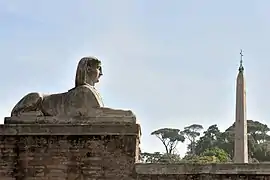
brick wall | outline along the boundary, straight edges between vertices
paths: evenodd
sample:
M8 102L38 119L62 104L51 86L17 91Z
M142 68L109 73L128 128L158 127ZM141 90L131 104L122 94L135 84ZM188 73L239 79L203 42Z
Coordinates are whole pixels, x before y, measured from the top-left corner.
M15 178L14 178L17 173L16 169L17 161L17 142L16 137L12 136L0 136L0 158L1 156L0 163L0 180L15 180Z
M23 179L29 180L34 179L42 180L55 179L59 180L104 179L108 180L113 179L117 180L124 179L131 180L135 178L134 169L134 165L136 161L138 144L138 136L139 132L136 126L130 127L134 132L129 133L121 131L117 134L113 133L99 131L105 135L100 135L96 133L93 136L89 131L89 134L79 135L79 129L77 129L77 134L67 135L54 135L54 133L35 133L35 135L27 133L23 133L23 128L19 128L11 125L7 126L3 125L1 130L2 130L1 140L0 144L1 150L0 154L1 158L0 179L1 180ZM11 131L11 127L17 129L17 132ZM105 130L104 126L97 126L97 128L101 127ZM5 134L17 133L13 135L7 135Z
M143 164L137 163L139 155L140 131L139 125L133 124L104 124L86 125L34 124L6 124L0 126L0 180L97 180L179 180L241 180L270 180L270 164L209 164L205 165L193 164Z
M228 175L206 175L201 174L196 175L146 175L143 176L139 175L137 180L270 180L270 176L268 175L232 175L234 174Z
M145 164L136 164L137 180L149 180L153 179L158 180L270 180L270 164L203 164Z

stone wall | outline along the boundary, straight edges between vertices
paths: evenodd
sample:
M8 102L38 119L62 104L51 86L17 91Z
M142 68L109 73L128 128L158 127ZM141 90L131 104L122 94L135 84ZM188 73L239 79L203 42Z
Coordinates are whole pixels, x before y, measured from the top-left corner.
M139 153L140 125L130 123L104 124L93 124L10 124L0 125L0 180L97 180L163 180L236 180L240 179L251 180L270 180L270 164L210 164L206 165L192 164L142 164L138 163Z
M104 125L100 124L90 125L37 125L33 124L15 125L1 125L0 130L1 134L0 139L0 154L1 158L0 175L0 180L31 179L46 180L50 179L65 180L87 179L91 180L98 179L135 179L134 169L134 165L138 159L138 149L140 130L139 125L123 125L119 124L110 125L108 124Z
M206 164L202 165L198 164L136 164L137 180L148 180L152 179L159 180L270 180L270 164Z
M18 153L17 148L17 141L16 137L12 136L0 136L0 158L1 156L0 163L0 179L3 180L13 180L17 173L17 168L16 170L17 162L17 157Z

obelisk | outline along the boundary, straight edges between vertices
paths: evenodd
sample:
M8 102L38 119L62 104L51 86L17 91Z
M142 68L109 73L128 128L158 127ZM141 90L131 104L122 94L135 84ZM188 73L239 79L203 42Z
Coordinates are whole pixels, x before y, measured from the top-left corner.
M244 75L243 58L243 54L241 49L240 56L240 65L238 70L239 70L237 78L236 87L236 107L235 132L234 153L234 162L237 163L248 163L248 158L247 129L246 108L246 92Z

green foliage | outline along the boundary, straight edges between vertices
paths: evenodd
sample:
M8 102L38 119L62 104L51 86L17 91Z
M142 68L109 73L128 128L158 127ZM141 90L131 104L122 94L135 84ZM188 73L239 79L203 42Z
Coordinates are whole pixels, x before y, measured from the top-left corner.
M163 155L160 160L161 163L177 163L181 162L181 158L179 154L165 154L167 153L163 154Z
M192 155L189 155L185 156L182 160L182 162L189 163L196 163L200 164L213 163L219 162L219 160L214 156L204 156Z
M185 127L183 131L181 131L178 129L169 128L165 128L159 129L151 133L151 135L154 135L160 139L164 146L167 151L163 154L158 152L154 153L145 153L143 162L162 163L160 162L173 163L181 162L202 163L228 162L232 161L234 150L234 124L233 124L223 132L221 132L216 124L209 126L202 134L200 133L203 128L200 124L193 124L192 125ZM247 120L248 132L248 140L249 156L250 162L257 162L270 161L270 137L268 134L270 130L266 124L260 123L259 121ZM175 153L177 144L180 142L184 142L187 139L189 143L187 149L187 154L182 160L179 155Z
M145 153L141 153L140 156L140 160L145 163L156 163L160 162L161 158L163 155L159 152L150 153L144 152Z
M214 147L218 146L221 141L220 141L222 138L222 134L218 128L216 124L215 125L211 125L207 130L203 132L203 136L201 137L200 138L197 143L195 149L195 154L200 154L204 152L204 151L213 147Z
M187 153L192 154L194 155L195 153L196 142L196 138L200 136L200 132L203 128L203 126L198 124L192 124L192 125L185 127L183 131L181 133L190 143L188 145L188 149Z
M161 128L163 129L159 129L151 133L151 135L155 135L161 141L165 148L166 152L166 154L172 154L176 147L179 142L183 142L185 141L185 137L181 134L179 129L167 128Z
M201 154L201 156L215 157L219 162L228 162L230 159L228 153L224 150L217 147L212 148L208 149Z
M177 154L165 154L167 153L162 154L159 152L150 153L144 152L145 153L141 153L141 161L145 163L176 163L181 162L181 159L179 155Z

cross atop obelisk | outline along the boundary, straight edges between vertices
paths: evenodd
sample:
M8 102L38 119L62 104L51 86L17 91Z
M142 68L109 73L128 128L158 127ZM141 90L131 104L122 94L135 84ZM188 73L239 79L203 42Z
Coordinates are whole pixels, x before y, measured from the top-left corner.
M248 159L247 130L246 107L246 95L245 82L244 75L243 70L244 72L243 61L243 52L241 49L240 54L240 63L236 86L236 114L235 119L235 134L234 155L234 162L237 163L248 163Z
M240 53L240 62L239 71L244 71L243 62L243 52L241 48Z

